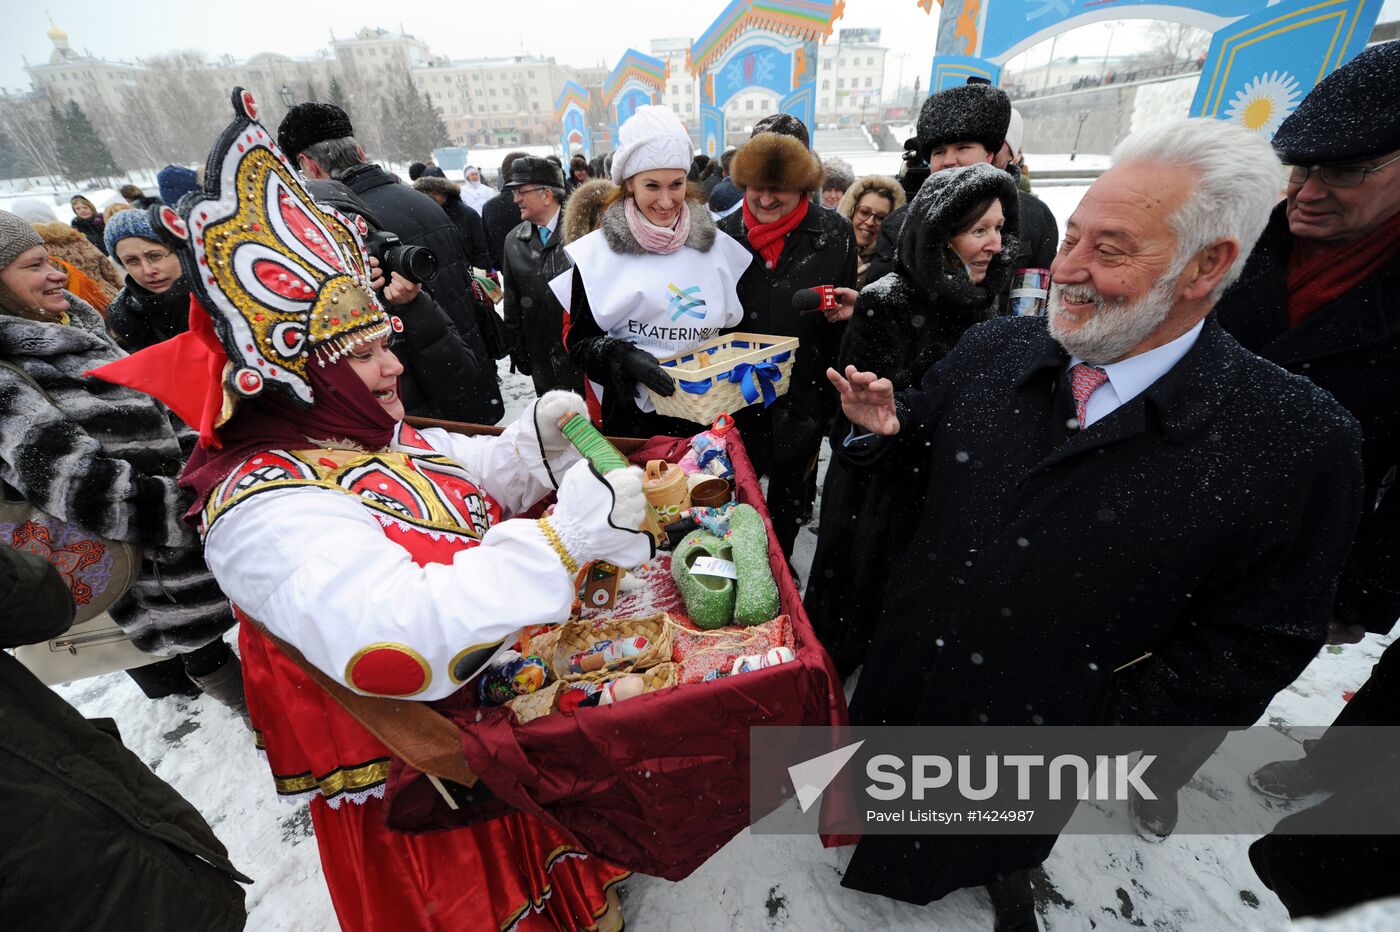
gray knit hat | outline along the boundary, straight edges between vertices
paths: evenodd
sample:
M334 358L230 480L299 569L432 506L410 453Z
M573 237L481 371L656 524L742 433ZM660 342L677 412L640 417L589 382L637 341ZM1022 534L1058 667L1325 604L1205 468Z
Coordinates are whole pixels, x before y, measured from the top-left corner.
M44 245L42 238L28 222L15 214L0 209L0 269L7 267L23 253L36 246Z

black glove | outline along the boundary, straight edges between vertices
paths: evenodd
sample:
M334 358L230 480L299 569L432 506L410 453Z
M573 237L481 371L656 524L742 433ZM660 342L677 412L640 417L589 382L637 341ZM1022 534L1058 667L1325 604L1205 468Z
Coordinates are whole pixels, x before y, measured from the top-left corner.
M665 398L675 393L675 381L651 354L624 340L616 340L610 348L614 372L620 387L627 388L640 383Z

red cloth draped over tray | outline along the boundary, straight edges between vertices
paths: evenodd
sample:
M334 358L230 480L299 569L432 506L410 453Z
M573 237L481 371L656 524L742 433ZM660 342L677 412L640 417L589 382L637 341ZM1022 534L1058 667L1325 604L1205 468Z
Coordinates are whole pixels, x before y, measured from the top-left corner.
M508 807L524 812L571 833L586 850L618 866L675 881L685 878L750 823L749 774L749 728L754 725L845 725L848 715L841 684L803 609L801 598L770 525L768 549L783 611L791 618L796 646L796 661L711 682L677 686L610 706L546 715L521 726L506 708L476 708L470 689L432 705L459 725L465 760L497 799L466 803L453 812L426 780L396 761L389 778L385 820L400 832L446 829L497 815ZM769 518L757 476L735 430L728 435L737 498ZM658 458L677 463L688 448L688 440L658 436L630 455L636 463ZM479 783L473 798L484 795Z

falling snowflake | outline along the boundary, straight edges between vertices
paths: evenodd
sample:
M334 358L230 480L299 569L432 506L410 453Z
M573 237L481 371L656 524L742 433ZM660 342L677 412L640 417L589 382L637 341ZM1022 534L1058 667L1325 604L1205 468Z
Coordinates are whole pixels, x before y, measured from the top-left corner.
M1275 71L1256 76L1245 84L1242 90L1237 92L1227 111L1227 117L1248 129L1272 137L1282 122L1295 108L1301 97L1298 83L1288 72Z

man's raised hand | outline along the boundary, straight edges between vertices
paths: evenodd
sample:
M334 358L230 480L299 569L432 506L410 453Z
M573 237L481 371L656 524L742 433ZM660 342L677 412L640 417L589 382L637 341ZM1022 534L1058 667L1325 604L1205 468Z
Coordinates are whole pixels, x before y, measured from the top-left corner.
M847 366L844 377L833 368L828 368L827 376L839 393L843 411L848 420L859 429L883 436L892 436L898 433L901 426L895 409L893 385L889 379L877 377L873 372L858 372L854 366Z

